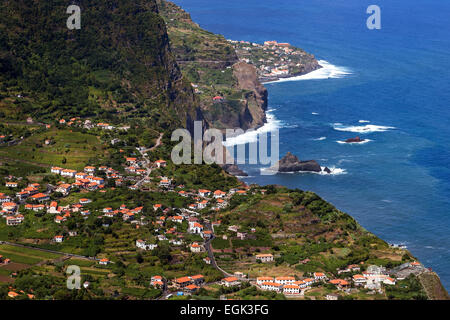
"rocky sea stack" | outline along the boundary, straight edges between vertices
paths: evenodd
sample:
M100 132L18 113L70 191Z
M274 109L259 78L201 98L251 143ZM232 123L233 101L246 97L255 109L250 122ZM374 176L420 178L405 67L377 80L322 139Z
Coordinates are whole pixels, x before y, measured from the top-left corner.
M323 171L328 173L332 172L328 168L322 169L318 162L314 160L310 160L302 161L298 159L298 157L289 152L278 162L279 169L278 167L278 172L321 172Z

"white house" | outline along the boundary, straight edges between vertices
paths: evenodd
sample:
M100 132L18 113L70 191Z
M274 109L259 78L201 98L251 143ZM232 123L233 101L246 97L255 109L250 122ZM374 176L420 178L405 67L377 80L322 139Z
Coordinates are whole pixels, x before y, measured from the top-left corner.
M276 277L274 282L277 283L285 285L289 284L293 284L296 281L294 277L290 276L285 276L287 277Z
M286 295L296 295L300 294L301 289L300 288L298 285L292 284L288 284L290 285L284 285L283 288L283 293Z
M262 277L257 277L257 284L261 286L263 284L261 283L268 282L274 282L274 278L272 277L268 277L264 276Z
M61 235L58 235L54 237L54 241L58 243L62 243L64 239L65 238Z
M272 291L280 292L282 290L283 286L284 285L273 282L265 282L261 284L261 289L265 290Z
M263 262L264 263L271 262L275 259L273 259L273 255L271 254L259 254L257 255L256 256L256 260L259 261Z
M153 250L159 246L156 244L148 244L144 241L142 240L136 240L136 247L145 250Z
M230 287L236 286L240 285L240 282L237 277L235 277L231 276L233 277L227 277L223 279L222 279L221 283L223 286Z
M194 242L195 243L191 244L190 248L191 252L196 253L202 252L201 251L201 247L198 243Z

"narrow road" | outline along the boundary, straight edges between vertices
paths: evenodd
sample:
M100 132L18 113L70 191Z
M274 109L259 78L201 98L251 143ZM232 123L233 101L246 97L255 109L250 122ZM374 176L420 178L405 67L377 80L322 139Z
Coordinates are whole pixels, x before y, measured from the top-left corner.
M223 274L228 277L233 275L229 273L228 273L218 266L214 256L211 244L212 240L215 238L214 233L213 233L211 238L206 241L205 242L204 246L206 250L211 261L211 265L216 269L223 273ZM205 225L206 229L212 231L211 225L208 221L208 223L205 222Z
M135 184L139 188L141 184L148 179L152 171L152 169L150 166L150 161L147 156L146 153L153 150L159 146L161 145L161 141L163 136L163 132L162 134L161 132L154 146L150 148L142 150L143 151L139 150L142 156L143 157L147 167L147 170L146 175Z

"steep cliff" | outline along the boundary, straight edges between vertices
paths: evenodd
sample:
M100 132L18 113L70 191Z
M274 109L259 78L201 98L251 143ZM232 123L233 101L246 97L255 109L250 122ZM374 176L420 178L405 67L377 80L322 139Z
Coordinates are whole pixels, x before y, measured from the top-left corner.
M173 3L162 0L158 0L159 9L166 22L171 46L177 61L185 78L189 80L194 88L203 115L209 126L221 129L228 128L239 128L246 129L262 126L265 121L265 110L267 106L267 91L259 81L254 66L240 62L233 47L223 36L211 33L199 27L191 18L189 14ZM214 97L221 97L221 100L214 100Z
M196 119L194 90L184 80L170 49L165 23L159 15L155 0L114 0L105 2L100 0L80 0L75 3L81 7L81 30L69 30L66 25L68 2L63 0L49 1L18 1L1 1L0 6L0 108L5 117L21 119L30 115L43 120L53 120L58 117L73 116L97 117L117 121L134 119L144 122L148 118L158 119L158 124L163 127L185 124L186 119Z

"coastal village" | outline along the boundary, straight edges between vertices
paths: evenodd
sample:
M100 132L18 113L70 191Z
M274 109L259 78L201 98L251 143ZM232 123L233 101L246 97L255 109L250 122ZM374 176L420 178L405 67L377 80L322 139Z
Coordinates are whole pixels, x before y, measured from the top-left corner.
M320 67L313 55L309 54L301 49L295 47L288 43L280 43L276 41L266 41L262 44L245 41L228 40L234 47L240 60L253 65L257 68L257 71L260 81L267 82L300 75L316 70Z
M100 299L136 300L360 300L449 298L436 274L421 263L404 248L392 246L364 229L352 218L312 192L272 185L248 185L237 178L242 170L228 171L218 165L175 165L170 159L174 144L170 136L176 128L185 127L194 116L215 128L255 128L264 124L268 93L261 83L303 74L321 68L314 56L287 43L267 40L264 44L229 40L202 29L190 19L189 14L170 2L158 0L148 8L137 8L131 0L126 3L132 10L118 10L119 19L137 21L129 12L147 9L154 28L143 35L136 31L140 26L130 26L130 35L149 40L135 42L133 58L129 53L129 43L123 41L122 30L104 30L100 19L93 39L90 33L80 47L88 53L94 48L90 63L64 52L58 61L73 61L73 65L54 63L41 66L39 59L27 60L27 56L36 57L36 47L46 54L48 46L41 43L23 44L23 60L17 61L18 67L35 75L45 72L53 77L48 83L31 78L7 79L0 87L0 299L25 300L77 300ZM99 17L107 20L112 12L109 6L100 5ZM69 280L79 270L80 282L69 289ZM120 74L110 63L121 57ZM74 67L80 68L80 72L60 73ZM98 43L111 43L115 46L106 49Z
M24 184L25 177L11 176L5 177L4 188L9 191L0 193L2 223L6 231L19 227L30 219L36 224L42 219L52 226L53 233L47 240L38 235L39 240L24 245L30 250L40 248L52 252L79 237L82 223L91 219L98 221L102 229L107 230L124 223L142 235L132 239L135 253L151 253L157 251L162 246L183 255L191 255L205 266L218 271L213 277L200 274L187 274L171 278L163 273L151 274L147 287L157 289L159 298L195 296L200 291L203 295L220 288L221 298L236 298L235 293L253 287L258 291L282 295L287 298L334 300L356 295L362 290L366 296L383 297L386 293L386 288L393 286L410 275L430 272L416 261L405 262L392 269L362 261L330 272L320 269L304 272L290 272L288 267L278 271L280 253L269 246L251 246L244 256L239 248L229 249L223 247L223 243L252 243L261 238L262 227L238 224L222 215L238 199L239 203L245 203L253 197L261 197L269 193L266 189L256 186L241 185L227 190L188 189L170 174L172 166L170 160L160 159L149 161L149 155L162 143L159 139L154 148L136 147L132 155L116 146L115 150L123 159L121 167L113 168L107 165L87 165L81 170L57 165L51 166L45 174L53 178L56 184L34 183ZM151 202L148 206L124 202L119 205L107 201L109 193L122 190L173 196L182 200L183 206L177 207L164 204L165 200ZM59 120L55 126L94 130L98 128L117 132L128 129L123 127L117 128L106 123L95 123L74 118L69 121ZM65 259L76 256L94 262L94 268L104 268L118 262L115 252L106 253L101 250L94 256L84 256L80 254L68 255ZM0 244L0 270L13 266L18 253L2 249ZM234 265L242 269L226 268L221 262L227 254L234 255L239 252L239 263ZM33 294L17 292L11 287L9 298L23 297L34 298ZM8 282L18 275L12 268L8 278L0 278ZM296 262L300 265L309 264L311 256ZM119 141L112 139L109 144L113 147ZM13 243L5 243L10 249L15 247ZM100 197L106 197L101 201L94 201ZM148 229L144 234L138 231ZM53 126L45 126L48 130Z

